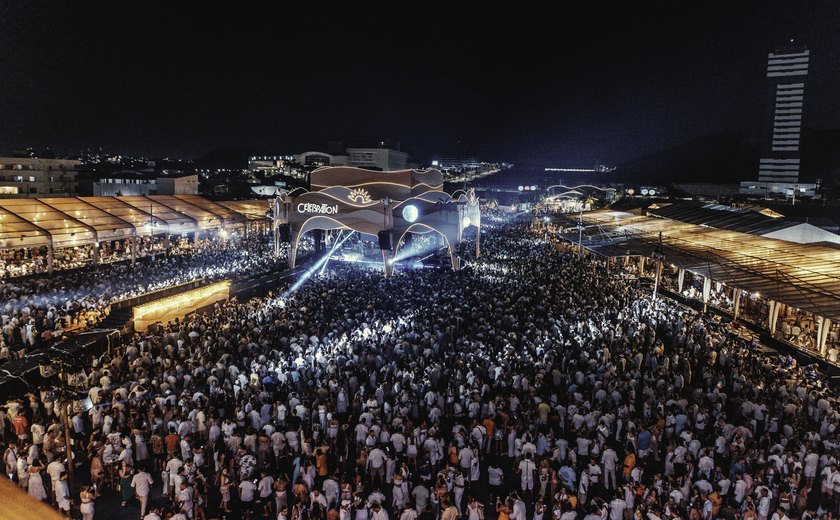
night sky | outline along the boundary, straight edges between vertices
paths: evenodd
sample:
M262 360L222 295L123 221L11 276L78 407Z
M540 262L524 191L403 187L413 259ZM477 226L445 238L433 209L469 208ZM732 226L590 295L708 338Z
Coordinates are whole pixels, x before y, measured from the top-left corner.
M423 161L453 151L470 151L486 159L550 165L615 164L705 135L723 132L760 133L766 97L765 79L766 53L792 38L810 47L812 56L806 96L806 127L840 128L840 2L598 2L506 3L500 11L487 2L462 5L413 2L399 6L359 2L314 3L274 2L154 2L0 1L0 151L33 145L67 153L104 145L109 152L192 158L218 147L250 147L284 154L324 148L329 139L381 139L397 141Z

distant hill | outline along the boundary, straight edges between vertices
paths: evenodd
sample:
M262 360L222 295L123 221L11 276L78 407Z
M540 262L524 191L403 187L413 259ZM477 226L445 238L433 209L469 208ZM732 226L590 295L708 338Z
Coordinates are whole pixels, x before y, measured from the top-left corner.
M758 163L762 148L759 137L736 133L722 133L698 138L675 147L648 154L620 165L613 174L614 180L641 183L668 184L674 182L732 183L757 178ZM801 180L809 182L819 179L830 186L840 183L840 129L814 129L804 128L802 134L801 159Z
M258 155L276 155L265 150L256 148L219 148L211 151L206 155L193 161L195 168L200 169L231 169L233 170L244 169L248 167L248 157Z
M726 133L701 137L675 147L648 154L618 166L614 174L615 180L643 183L666 184L673 182L696 182L729 183L748 178L757 171L760 143L742 134Z
M840 129L807 129L803 129L801 152L801 180L812 182L817 179L822 179L824 183L831 185L840 182Z

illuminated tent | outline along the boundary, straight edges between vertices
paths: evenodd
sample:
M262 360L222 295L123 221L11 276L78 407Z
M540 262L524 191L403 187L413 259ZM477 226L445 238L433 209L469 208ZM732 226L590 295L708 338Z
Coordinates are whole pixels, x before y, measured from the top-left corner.
M151 195L126 197L66 197L19 199L0 199L0 250L46 247L47 271L52 272L55 250L80 246L95 246L101 243L127 239L133 241L138 237L181 235L198 232L240 227L247 233L248 222L265 222L269 201L237 201L233 203L213 202L196 195ZM94 262L98 262L98 247L92 249ZM132 247L132 262L136 250Z

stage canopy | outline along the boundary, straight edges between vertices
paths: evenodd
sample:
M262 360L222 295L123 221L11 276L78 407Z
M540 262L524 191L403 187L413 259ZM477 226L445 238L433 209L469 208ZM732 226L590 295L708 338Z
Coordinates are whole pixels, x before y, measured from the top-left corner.
M472 225L480 232L480 216L478 200L472 191L450 195L442 191L443 177L439 170L405 170L384 172L348 167L324 167L311 173L311 191L294 191L279 199L277 224L288 224L292 246L290 264L293 268L300 236L311 230L346 229L377 237L384 256L386 274L390 274L392 262L388 262L389 255L395 255L405 233L438 233L444 238L454 270L458 268L457 250L465 229Z

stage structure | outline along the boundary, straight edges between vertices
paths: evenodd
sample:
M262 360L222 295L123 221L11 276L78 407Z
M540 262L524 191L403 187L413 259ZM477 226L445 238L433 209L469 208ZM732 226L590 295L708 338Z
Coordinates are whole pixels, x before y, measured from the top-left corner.
M288 265L294 267L300 237L311 230L350 230L377 238L383 257L385 276L392 276L397 249L407 234L436 232L443 238L454 270L459 268L458 252L465 228L476 227L476 256L480 255L480 213L478 200L473 190L458 190L452 196L443 191L443 176L439 170L406 170L383 172L350 167L323 167L312 172L310 179L312 191L294 190L277 198L274 203L275 243L285 240L292 242Z

